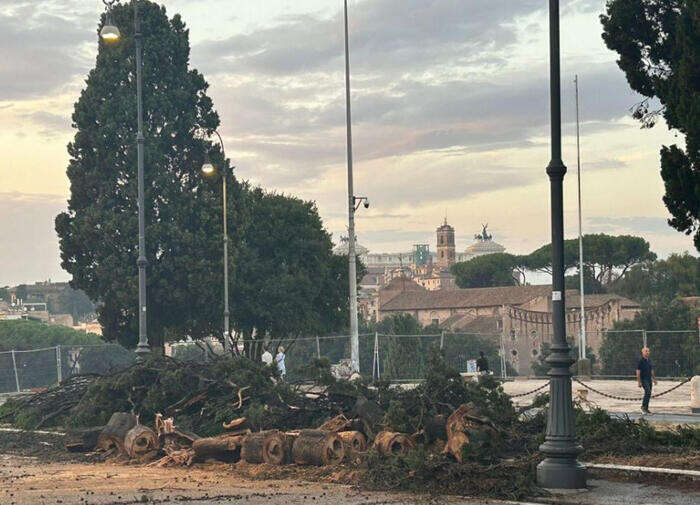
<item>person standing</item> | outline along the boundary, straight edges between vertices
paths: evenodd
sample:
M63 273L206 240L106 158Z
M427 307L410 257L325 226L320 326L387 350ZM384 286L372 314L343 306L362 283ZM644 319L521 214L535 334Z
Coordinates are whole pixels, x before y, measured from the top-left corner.
M269 350L266 347L261 357L262 362L266 365L272 365L273 359L273 357Z
M650 352L649 347L644 347L641 351L642 356L639 360L637 365L636 374L638 386L644 390L644 395L641 408L642 413L649 414L650 412L648 407L652 392L652 383L657 384L653 368L653 364L649 358Z
M279 346L277 355L275 356L275 360L282 379L284 379L286 374L286 368L285 361L286 357L284 353L284 347Z
M482 350L479 353L480 357L476 362L477 372L478 372L483 375L490 373L489 372L489 367L488 362Z

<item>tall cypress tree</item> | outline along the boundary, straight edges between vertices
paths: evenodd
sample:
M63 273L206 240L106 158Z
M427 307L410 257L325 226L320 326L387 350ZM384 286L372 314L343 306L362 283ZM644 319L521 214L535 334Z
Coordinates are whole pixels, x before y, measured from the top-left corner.
M220 123L207 92L208 85L202 75L188 66L190 52L188 31L178 14L169 19L164 8L146 0L138 0L143 36L143 86L145 153L145 197L148 327L150 345L161 347L167 334L196 337L219 333L222 328L221 179L204 179L200 172L205 150L211 146L196 133L200 128L211 131ZM138 252L136 118L136 77L133 5L115 5L112 16L123 37L116 43L107 44L100 40L95 68L91 70L72 117L76 135L68 147L70 158L67 172L72 188L67 210L56 217L63 268L73 275L72 287L84 290L92 299L100 302L98 313L106 338L134 346L138 333L138 274L136 263ZM236 245L242 217L240 201L247 191L232 178L228 184L229 234ZM217 147L211 153L213 162L220 168L226 163ZM230 253L231 264L235 263L236 247Z

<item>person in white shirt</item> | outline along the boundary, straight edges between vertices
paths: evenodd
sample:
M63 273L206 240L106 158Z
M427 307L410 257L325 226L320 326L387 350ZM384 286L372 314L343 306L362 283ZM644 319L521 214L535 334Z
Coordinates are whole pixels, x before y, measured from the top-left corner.
M275 361L280 372L282 378L284 378L286 374L286 370L285 359L286 357L284 353L284 347L279 346L277 355L275 357Z
M261 357L262 362L266 365L272 365L273 359L273 357L269 350L266 348L263 353Z

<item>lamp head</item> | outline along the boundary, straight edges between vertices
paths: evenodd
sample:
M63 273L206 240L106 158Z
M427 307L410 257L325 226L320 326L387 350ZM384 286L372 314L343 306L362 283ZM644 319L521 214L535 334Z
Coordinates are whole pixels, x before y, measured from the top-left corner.
M205 159L204 163L201 168L202 172L206 175L210 175L215 173L215 169L213 165L210 160L208 152L206 152L205 155Z
M120 37L120 31L114 23L111 9L108 9L106 15L105 22L103 26L100 31L100 37L107 43L119 41Z

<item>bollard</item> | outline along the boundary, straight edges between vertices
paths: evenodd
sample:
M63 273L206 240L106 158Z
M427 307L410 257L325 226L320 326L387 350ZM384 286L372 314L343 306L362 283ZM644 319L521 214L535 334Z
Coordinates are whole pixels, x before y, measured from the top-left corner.
M691 388L691 413L700 413L700 376L697 375L692 378L690 382Z

